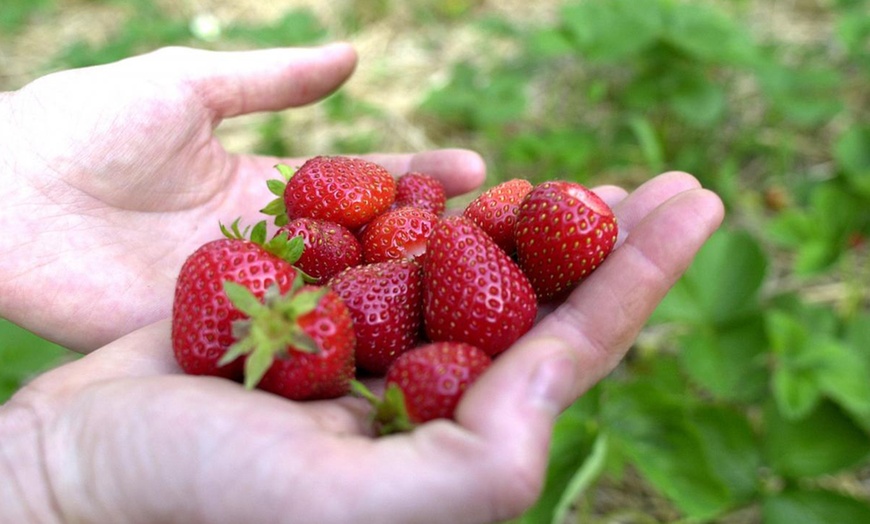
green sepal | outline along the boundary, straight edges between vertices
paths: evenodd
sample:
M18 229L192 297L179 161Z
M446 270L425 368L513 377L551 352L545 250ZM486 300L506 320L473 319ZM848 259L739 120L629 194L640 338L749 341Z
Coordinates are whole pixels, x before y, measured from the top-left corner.
M269 190L276 198L267 203L268 204L259 211L263 214L274 217L274 224L279 227L289 223L289 218L286 212L286 207L284 199L284 194L287 182L295 173L294 169L284 164L279 163L275 167L281 176L281 179L271 179L266 182Z
M240 230L239 225L241 219L237 218L233 222L229 228L222 223L219 223L220 230L225 237L231 239L247 239L247 235L250 229L248 226L244 230Z
M304 239L300 234L290 239L288 231L282 231L266 243L261 244L267 251L292 264L296 263L302 255L304 248ZM263 223L265 228L265 221Z
M235 341L217 363L222 366L230 363L243 356L247 356L244 366L244 384L247 389L254 389L271 366L277 356L287 356L290 349L303 353L318 353L322 350L314 339L304 332L297 321L300 317L315 310L324 294L328 292L327 288L299 291L305 284L302 274L297 274L288 293L282 295L277 285L270 286L266 291L262 302L247 288L231 281L225 281L223 285L226 295L234 306L248 317L233 321L232 330Z
M269 190L274 196L282 197L286 186L286 181L279 180L275 179L271 179L266 182Z
M373 408L370 418L373 428L379 435L383 436L398 433L411 432L417 425L412 422L408 413L403 392L396 384L389 384L386 388L382 399L373 394L363 383L357 380L351 380L351 392L368 401Z
M246 287L237 283L228 280L223 282L223 290L235 307L248 316L254 316L260 313L265 307L251 291Z

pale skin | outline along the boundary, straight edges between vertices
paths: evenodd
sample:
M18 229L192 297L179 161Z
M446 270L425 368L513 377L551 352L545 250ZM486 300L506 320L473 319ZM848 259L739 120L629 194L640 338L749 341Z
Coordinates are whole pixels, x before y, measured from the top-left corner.
M297 160L227 154L213 133L220 120L252 112L280 110L316 101L340 86L354 70L357 55L348 44L315 48L223 53L172 48L101 67L51 74L13 93L0 94L0 228L0 315L88 355L36 378L0 409L0 522L264 522L484 523L514 517L533 504L542 486L554 417L618 365L657 304L723 219L722 202L687 173L660 174L631 192L610 185L595 189L617 211L621 232L618 249L562 304L550 311L471 388L459 406L455 422L438 421L399 436L373 438L366 423L366 403L354 397L298 404L221 379L182 375L173 359L168 328L175 274L186 256L204 241L214 238L218 221L258 219L257 211L269 197L264 184L276 162ZM397 175L412 169L432 173L444 182L451 196L474 190L484 181L485 167L479 156L463 149L373 156Z

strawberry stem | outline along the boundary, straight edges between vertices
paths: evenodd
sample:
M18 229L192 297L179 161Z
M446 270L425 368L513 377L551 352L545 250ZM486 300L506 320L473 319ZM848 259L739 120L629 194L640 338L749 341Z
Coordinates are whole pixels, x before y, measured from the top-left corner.
M357 380L351 380L351 392L368 401L373 408L370 419L374 429L381 436L412 431L416 426L410 419L407 410L404 395L399 387L394 384L388 384L382 399L378 397L367 388L364 384Z

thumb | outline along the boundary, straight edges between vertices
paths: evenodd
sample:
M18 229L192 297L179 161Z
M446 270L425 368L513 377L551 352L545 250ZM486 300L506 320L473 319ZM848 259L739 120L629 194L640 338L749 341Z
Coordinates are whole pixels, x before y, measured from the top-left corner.
M205 107L215 112L218 119L263 111L274 111L311 103L328 95L345 82L354 71L357 60L356 52L349 43L335 43L318 47L302 48L278 48L244 51L211 51L178 47L164 48L145 55L139 59L152 62L154 71L170 71L186 82Z

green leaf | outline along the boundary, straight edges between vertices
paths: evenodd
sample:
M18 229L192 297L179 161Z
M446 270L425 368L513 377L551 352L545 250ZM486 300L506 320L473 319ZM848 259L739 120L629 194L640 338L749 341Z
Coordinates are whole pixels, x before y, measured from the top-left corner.
M543 491L535 505L524 513L522 517L512 524L532 524L556 522L556 515L564 504L576 501L580 494L570 494L571 482L578 476L590 459L595 440L599 434L595 420L600 392L600 388L596 387L589 391L560 415L554 427L546 477Z
M79 357L80 355L48 341L0 317L0 405L7 400L26 382L41 373Z
M650 384L636 382L611 387L602 402L602 413L608 434L612 436L614 445L620 448L649 482L670 499L690 518L707 519L719 514L733 504L729 489L716 474L710 461L700 433L687 422L688 413L685 406Z
M764 445L765 461L780 475L790 478L812 477L834 473L856 465L870 456L870 438L840 408L831 402L825 401L820 403L813 411L800 420L794 420L782 413L775 403L768 403L764 410Z
M740 505L752 499L760 489L758 472L762 465L762 452L760 440L753 429L747 416L734 409L723 406L708 405L697 408L690 414L690 422L701 436L702 446L716 478L721 480L730 492L731 505Z
M810 524L859 523L870 522L870 505L866 502L841 494L829 491L819 490L806 490L790 489L781 493L775 494L765 499L762 505L762 519L765 524Z
M757 296L767 271L767 259L760 246L747 232L721 230L714 234L697 255L694 262L661 303L653 317L655 321L684 322L703 325L722 325L735 321L757 309Z
M664 11L662 2L655 0L642 1L632 0L589 0L584 2L569 4L561 10L562 22L578 51L584 55L586 59L613 62L625 59L641 52L656 41L663 31L664 21Z
M742 322L723 327L711 326L698 326L678 338L681 350L678 355L682 368L694 383L702 387L716 399L729 401L750 402L760 399L767 393L769 375L766 360L768 341L760 316L753 316Z
M600 433L596 439L588 456L576 473L570 480L555 510L552 522L559 523L568 521L569 515L578 499L592 486L595 481L604 471L608 455L609 443L607 433Z
M850 127L837 140L834 146L834 158L841 167L850 185L864 196L870 197L870 127Z
M722 10L713 8L707 5L699 5L685 2L671 4L668 13L666 38L669 43L695 59L705 62L744 65L753 63L756 58L756 48L744 29L736 24L733 18L725 14Z
M663 146L655 129L647 118L637 115L630 119L629 125L639 145L647 164L651 171L656 172L661 172L665 166Z

